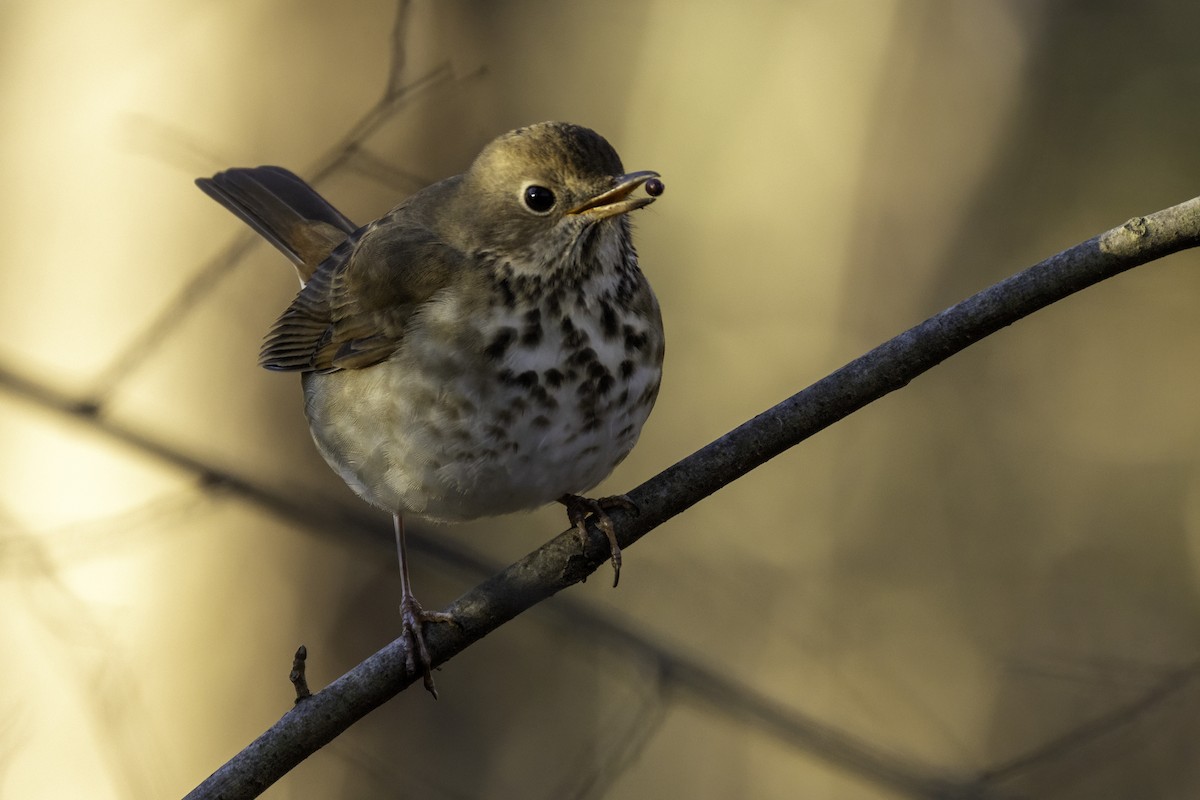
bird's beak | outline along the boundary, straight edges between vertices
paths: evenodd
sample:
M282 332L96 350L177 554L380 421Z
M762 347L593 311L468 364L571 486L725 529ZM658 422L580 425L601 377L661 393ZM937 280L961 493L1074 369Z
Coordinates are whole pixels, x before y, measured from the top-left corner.
M613 188L594 196L570 211L569 214L583 216L594 222L609 217L629 212L653 203L656 198L648 195L634 198L628 196L648 180L659 177L659 173L652 171L639 171L617 176Z

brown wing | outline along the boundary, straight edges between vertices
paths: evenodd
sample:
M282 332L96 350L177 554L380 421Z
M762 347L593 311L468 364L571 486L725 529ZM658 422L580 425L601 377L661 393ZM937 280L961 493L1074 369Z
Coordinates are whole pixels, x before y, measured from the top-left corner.
M330 372L342 369L361 369L389 358L400 344L413 311L449 283L464 262L460 254L407 214L403 205L381 220L365 227L334 249L271 329L260 354L260 364L268 369Z

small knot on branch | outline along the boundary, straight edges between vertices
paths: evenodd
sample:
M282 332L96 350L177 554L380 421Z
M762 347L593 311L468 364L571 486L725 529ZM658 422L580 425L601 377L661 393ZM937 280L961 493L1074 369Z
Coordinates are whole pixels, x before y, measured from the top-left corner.
M296 650L289 678L296 691L295 703L299 703L312 695L306 680L306 663L307 653L306 646L302 645Z
M1123 229L1134 237L1140 238L1145 236L1148 231L1148 224L1145 217L1140 216L1131 219L1123 225Z

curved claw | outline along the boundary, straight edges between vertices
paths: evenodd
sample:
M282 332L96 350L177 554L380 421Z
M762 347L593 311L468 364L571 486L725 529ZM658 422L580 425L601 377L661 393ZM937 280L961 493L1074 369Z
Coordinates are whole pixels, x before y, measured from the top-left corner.
M453 616L447 613L425 611L415 597L409 594L402 597L400 608L402 624L402 635L407 642L406 668L412 672L421 671L424 687L437 700L438 695L432 675L432 660L424 639L423 624L431 622L455 624Z
M636 515L640 512L637 505L625 495L617 495L593 499L580 496L567 494L558 500L566 507L569 520L579 536L581 547L586 547L587 539L587 520L590 515L598 528L606 537L610 546L611 560L614 570L614 588L618 585L622 560L622 552L616 536L615 527L606 510L613 508L620 508Z

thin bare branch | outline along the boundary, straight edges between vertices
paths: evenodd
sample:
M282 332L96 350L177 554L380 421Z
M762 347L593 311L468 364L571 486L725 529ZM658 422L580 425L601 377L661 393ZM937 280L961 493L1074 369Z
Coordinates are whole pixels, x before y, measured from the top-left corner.
M1125 224L1064 251L973 296L897 336L692 454L628 493L642 511L636 517L620 510L612 513L621 547L629 547L646 533L760 465L875 400L902 387L932 367L1000 329L1071 294L1131 268L1200 244L1200 197ZM404 639L393 642L283 716L278 722L190 793L187 798L250 798L258 795L298 763L420 677L406 669ZM571 529L462 596L448 608L460 624L431 628L426 639L435 664L442 664L513 617L585 577L609 559L610 547L595 529L584 553Z

